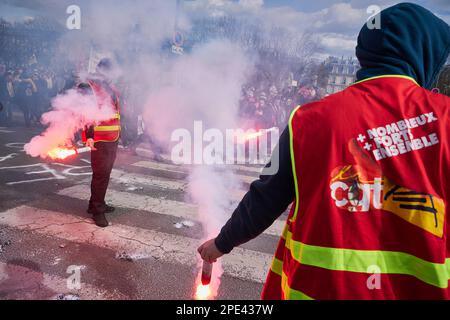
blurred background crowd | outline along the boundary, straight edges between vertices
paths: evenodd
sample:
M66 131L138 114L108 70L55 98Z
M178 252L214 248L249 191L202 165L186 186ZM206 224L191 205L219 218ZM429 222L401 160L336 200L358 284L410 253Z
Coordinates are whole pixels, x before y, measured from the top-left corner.
M314 55L321 51L312 37L304 34L297 36L280 29L260 30L257 25L227 17L197 19L189 33L182 36L184 50L188 51L197 44L216 38L225 37L245 47L247 51L257 53L258 61L250 80L243 86L239 107L239 115L245 126L255 128L285 127L293 107L319 99L343 89L354 81L359 66L355 58L331 57L319 59ZM61 57L60 40L66 28L47 18L35 17L13 22L0 19L0 109L0 127L20 123L26 126L40 126L39 118L51 107L51 101L56 95L76 86L81 68L85 68ZM125 126L125 130L134 131L123 134L133 140L138 126L134 123L142 111L142 107L133 105L126 93L126 86L122 88L125 104L128 100L128 107L124 112L133 123ZM443 93L448 93L449 71L442 72L440 87ZM172 39L167 39L168 45L162 46L162 50L166 50L169 59L176 59L173 49ZM132 50L146 50L137 48Z
M50 108L52 98L77 84L77 77L79 66L64 60L59 56L58 40L61 36L64 29L51 20L37 17L18 22L10 22L0 19L0 98L3 110L0 114L0 125L11 125L14 112L20 112L23 116L23 123L27 126L38 126L41 115ZM298 104L302 104L323 97L325 93L323 88L319 88L313 77L302 82L298 80L299 66L294 59L276 54L275 50L265 50L263 39L243 39L242 35L252 36L258 34L258 30L250 30L252 26L245 26L232 19L222 18L210 20L198 20L184 45L188 48L212 38L227 35L232 38L241 37L240 41L255 46L261 58L251 81L243 87L239 114L243 120L259 127L285 126L290 111ZM239 34L230 30L240 30ZM137 106L132 110L140 110Z
M55 55L58 35L58 28L47 19L38 18L28 20L18 23L11 23L0 19L0 99L3 109L0 113L0 125L11 125L13 121L13 112L19 112L23 114L23 123L28 127L32 125L39 125L40 116L50 108L52 98L75 85L75 70L72 66L53 63L52 59Z

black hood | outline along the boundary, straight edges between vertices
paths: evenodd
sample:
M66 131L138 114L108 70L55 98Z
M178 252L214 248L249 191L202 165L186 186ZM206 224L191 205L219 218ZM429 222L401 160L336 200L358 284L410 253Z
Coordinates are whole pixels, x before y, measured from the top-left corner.
M381 29L369 29L365 23L359 34L356 55L362 68L357 72L357 80L363 80L371 77L385 75L402 75L412 77L423 87L430 89L435 81L450 52L450 29L449 25L426 9L418 5L410 3L401 3L381 11Z

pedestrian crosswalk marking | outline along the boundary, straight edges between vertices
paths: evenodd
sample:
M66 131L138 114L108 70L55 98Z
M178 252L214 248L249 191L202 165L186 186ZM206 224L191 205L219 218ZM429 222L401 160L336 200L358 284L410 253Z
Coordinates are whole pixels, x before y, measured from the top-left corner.
M153 212L164 215L177 217L183 219L194 220L198 220L197 210L197 206L189 203L172 200L157 198L147 195L143 195L109 189L107 193L107 202L114 206L139 210ZM88 201L90 197L90 190L84 185L77 185L58 191L59 195L65 196L82 200ZM272 226L267 229L264 233L275 236L280 236L284 227L284 222L281 220L276 220ZM231 217L232 210L230 210L230 215Z
M150 169L159 170L175 173L183 174L187 174L188 170L176 165L157 162L149 161L139 161L137 162L132 164L132 166L146 168Z
M150 161L139 161L137 162L132 164L132 166L150 169L163 171L175 173L180 174L188 174L188 168L177 165L172 164L168 164ZM256 176L245 175L239 174L234 174L235 177L241 181L249 184L254 181L258 179L257 178Z
M139 174L126 172L122 170L118 169L113 169L111 176L112 181L120 184L129 185L137 184L146 186L157 187L162 189L166 189L178 191L186 191L188 187L188 182L181 180L172 180L164 179L151 175ZM229 190L230 200L241 201L247 191L243 189L232 189L234 190Z
M161 188L165 189L178 190L185 190L188 183L178 180L174 180L162 179L158 177L147 175L137 174L126 172L122 170L118 169L113 169L111 175L111 179L112 179L119 183L130 184L136 183L138 184L152 186Z
M260 174L262 170L263 166L261 165L253 165L231 164L225 164L223 165L219 165L219 168L226 168L232 170L237 170L250 172ZM155 154L151 151L147 149L141 148L137 147L139 148L136 148L136 152L141 153L148 156L154 156ZM168 162L172 162L170 156L165 154L159 154L159 156L163 159ZM179 167L183 166L181 164L169 163L169 165L173 165L174 166ZM142 162L146 162L159 163L161 162L150 161L152 160L149 160L145 161L140 161Z
M119 224L115 224L103 229L95 226L90 219L83 218L54 211L40 209L27 206L21 206L0 213L0 224L20 230L27 231L73 242L89 244L119 252L120 251L151 257L163 262L193 266L197 265L197 248L200 240L177 235ZM271 254L240 248L235 248L232 253L222 258L224 273L229 276L260 283L264 283L272 258Z

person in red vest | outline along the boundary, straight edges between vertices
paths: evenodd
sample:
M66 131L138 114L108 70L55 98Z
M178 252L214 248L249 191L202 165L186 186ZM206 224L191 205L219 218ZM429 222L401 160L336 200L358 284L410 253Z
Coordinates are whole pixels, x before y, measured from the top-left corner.
M274 175L262 175L252 186L217 237L202 244L198 250L204 260L212 262L241 244L259 235L277 219L292 202L291 208L262 293L262 299L450 299L450 253L449 203L450 193L450 98L430 91L450 52L450 26L423 7L409 3L401 3L380 12L380 28L370 28L365 24L359 33L356 51L361 67L357 74L357 82L340 92L294 110L279 142L279 171Z
M82 134L82 138L86 145L92 149L91 156L92 175L91 188L91 195L87 212L93 215L93 219L98 227L105 227L109 225L104 213L114 212L115 208L105 203L105 197L108 186L118 147L118 141L121 133L120 116L120 105L119 94L117 90L111 82L113 69L112 61L106 57L98 63L95 77L79 85L79 89L85 93L89 93L94 95L98 103L106 103L111 105L116 112L114 117L107 121L103 121L95 126L91 126L85 129Z

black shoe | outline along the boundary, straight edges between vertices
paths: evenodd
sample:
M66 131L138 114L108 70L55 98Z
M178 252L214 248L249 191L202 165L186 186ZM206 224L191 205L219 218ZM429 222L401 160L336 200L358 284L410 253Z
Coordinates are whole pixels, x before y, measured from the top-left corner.
M104 214L105 213L98 213L93 215L93 219L96 225L102 228L109 226L109 223L106 218Z
M115 211L115 207L107 205L105 205L105 213L111 213ZM96 211L91 207L90 206L87 210L87 213L92 214L96 214Z

